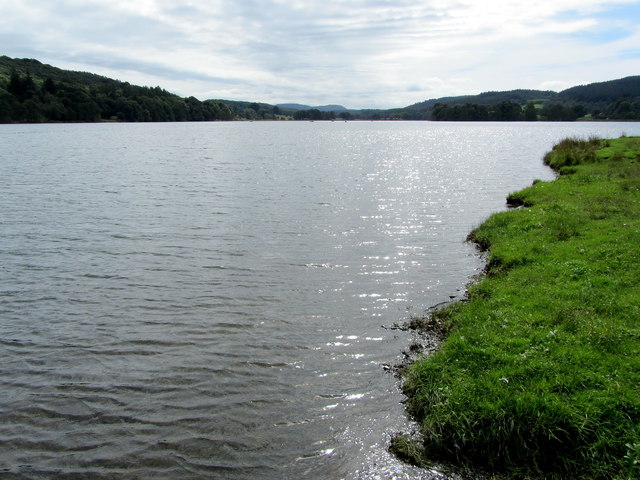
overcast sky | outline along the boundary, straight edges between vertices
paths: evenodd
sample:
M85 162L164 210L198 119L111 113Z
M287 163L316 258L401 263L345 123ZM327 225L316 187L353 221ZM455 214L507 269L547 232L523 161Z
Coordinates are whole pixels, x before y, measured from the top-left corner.
M382 108L401 107L431 98L521 88L560 90L572 86L640 74L640 2L634 0L219 0L4 0L0 1L0 54L22 58L35 58L58 67L93 72L139 85L160 86L178 95L276 103L295 102L313 105L341 104L349 108Z

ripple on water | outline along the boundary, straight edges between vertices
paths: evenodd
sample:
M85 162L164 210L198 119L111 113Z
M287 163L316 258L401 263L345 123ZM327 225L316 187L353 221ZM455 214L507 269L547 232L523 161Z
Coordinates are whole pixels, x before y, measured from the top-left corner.
M503 208L506 193L553 175L539 161L554 141L574 133L633 134L633 125L434 124L429 122L259 123L48 125L0 125L0 219L0 452L0 475L4 478L178 479L446 478L440 474L402 465L386 451L390 435L408 427L396 378L382 367L398 362L412 335L384 328L447 299L481 266L472 247L463 243L468 231L491 212Z

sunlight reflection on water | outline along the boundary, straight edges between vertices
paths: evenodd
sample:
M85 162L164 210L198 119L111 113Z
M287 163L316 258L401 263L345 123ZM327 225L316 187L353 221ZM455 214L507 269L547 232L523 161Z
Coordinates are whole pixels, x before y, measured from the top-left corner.
M405 417L397 380L382 367L400 361L412 335L385 328L463 292L465 283L482 265L472 246L463 242L469 230L492 212L504 208L505 195L538 179L553 178L540 159L556 140L569 135L634 133L635 124L437 124L425 122L40 125L0 125L0 210L3 228L0 233L0 383L2 472L29 478L63 475L99 478L398 478L444 478L440 472L428 472L401 464L386 451L391 434L411 428Z

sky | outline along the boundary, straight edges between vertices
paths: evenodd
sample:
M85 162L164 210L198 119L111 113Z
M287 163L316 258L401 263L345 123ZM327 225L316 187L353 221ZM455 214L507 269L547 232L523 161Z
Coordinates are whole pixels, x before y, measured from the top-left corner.
M243 100L269 103L338 104L351 108L387 108L402 107L433 98L521 88L559 91L568 87L640 74L640 2L633 0L257 0L0 0L0 54L18 58L33 58L57 67L96 73L138 85L159 86L178 95L209 99Z

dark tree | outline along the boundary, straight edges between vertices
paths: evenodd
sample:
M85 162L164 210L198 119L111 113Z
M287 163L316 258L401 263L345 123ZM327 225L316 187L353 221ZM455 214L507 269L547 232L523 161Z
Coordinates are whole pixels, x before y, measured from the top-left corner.
M493 120L502 121L517 121L523 119L522 112L520 105L514 102L510 101L503 101L494 106L494 108L491 117Z
M56 94L57 90L57 87L55 83L52 79L51 77L47 77L43 83L41 89L43 93L47 93Z
M535 106L532 102L528 102L523 112L524 114L524 120L529 121L536 121L537 119L537 111Z
M8 92L14 95L21 101L31 98L35 93L35 84L30 74L28 73L23 77L13 69L7 88Z

